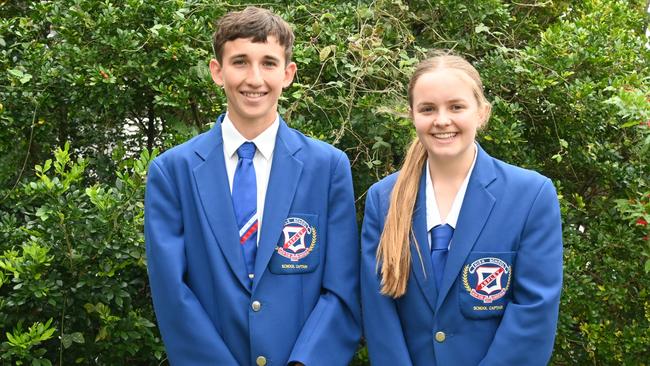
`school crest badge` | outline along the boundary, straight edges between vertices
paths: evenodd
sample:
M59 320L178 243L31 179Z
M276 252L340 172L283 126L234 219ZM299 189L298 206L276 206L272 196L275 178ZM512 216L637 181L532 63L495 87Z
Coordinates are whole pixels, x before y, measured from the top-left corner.
M465 290L474 298L479 300L486 304L490 304L506 295L510 285L512 274L511 266L501 259L492 257L484 257L476 260L470 264L465 266L463 270L462 279Z
M277 253L293 262L296 262L304 258L310 254L316 245L317 237L316 229L306 221L297 217L290 217L285 220L282 235L283 244L276 247Z

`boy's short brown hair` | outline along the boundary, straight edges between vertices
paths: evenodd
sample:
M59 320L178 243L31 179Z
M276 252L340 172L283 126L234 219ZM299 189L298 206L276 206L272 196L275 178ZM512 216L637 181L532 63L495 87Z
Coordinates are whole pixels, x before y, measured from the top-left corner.
M222 61L223 51L223 47L226 42L241 38L252 38L252 42L266 42L268 36L274 36L280 45L284 47L285 51L285 62L289 64L292 54L292 49L295 37L289 24L280 17L269 10L256 7L248 7L241 11L230 12L218 20L216 24L217 29L214 33L212 39L215 57L220 64Z

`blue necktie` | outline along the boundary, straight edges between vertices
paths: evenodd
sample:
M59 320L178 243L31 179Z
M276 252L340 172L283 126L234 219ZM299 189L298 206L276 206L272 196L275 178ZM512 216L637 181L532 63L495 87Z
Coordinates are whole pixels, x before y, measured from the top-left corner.
M435 226L431 231L431 257L433 269L435 274L436 284L439 290L441 282L442 279L447 258L449 244L454 232L454 230L449 224Z
M237 151L239 158L233 181L232 194L233 207L239 231L240 242L242 249L248 275L251 281L253 277L257 247L258 218L257 213L257 196L256 177L252 159L256 150L254 143L250 142L245 142L239 147Z

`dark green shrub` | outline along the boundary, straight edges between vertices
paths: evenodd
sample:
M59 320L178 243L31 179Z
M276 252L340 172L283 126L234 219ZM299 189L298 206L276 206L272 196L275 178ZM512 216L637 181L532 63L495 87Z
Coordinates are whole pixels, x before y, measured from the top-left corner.
M0 327L6 330L7 341L2 343L0 359L9 364L30 363L36 365L40 363L118 365L146 363L163 358L163 350L157 331L148 293L143 236L143 208L144 176L151 157L146 151L139 159L127 161L120 166L115 184L93 183L88 177L93 175L84 159L71 160L67 144L64 149L56 149L54 160L47 160L43 166L36 166L36 179L20 186L4 200L0 220Z

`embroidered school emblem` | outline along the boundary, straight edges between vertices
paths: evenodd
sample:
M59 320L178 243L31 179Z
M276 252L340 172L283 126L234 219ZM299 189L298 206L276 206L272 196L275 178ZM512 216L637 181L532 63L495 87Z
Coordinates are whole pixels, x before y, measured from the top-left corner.
M501 259L492 257L481 258L464 267L462 278L465 290L474 298L480 300L487 305L505 296L509 288L511 279L512 271L510 266Z
M283 245L278 245L276 248L278 254L295 262L309 255L314 248L317 236L315 228L311 226L303 219L295 217L290 217L285 220L282 232L283 234Z

